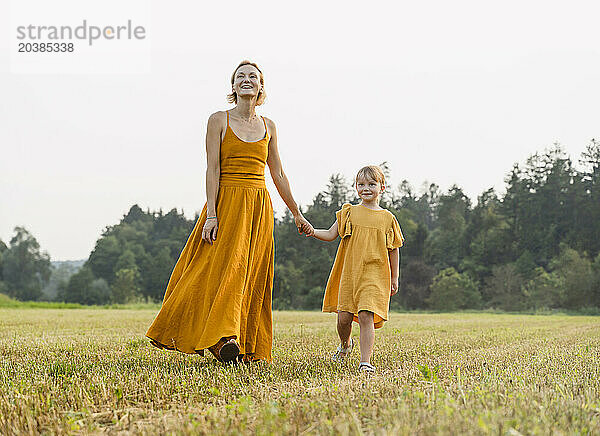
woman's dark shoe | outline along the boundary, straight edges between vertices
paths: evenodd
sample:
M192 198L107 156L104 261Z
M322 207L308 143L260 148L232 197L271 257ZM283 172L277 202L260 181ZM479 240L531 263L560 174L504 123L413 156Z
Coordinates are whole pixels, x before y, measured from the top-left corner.
M208 348L208 349L219 362L230 362L235 360L240 352L240 348L234 338L221 338L216 344Z
M240 352L240 348L235 339L230 339L224 344L223 344L218 352L220 358L222 362L230 362L235 361L238 356Z

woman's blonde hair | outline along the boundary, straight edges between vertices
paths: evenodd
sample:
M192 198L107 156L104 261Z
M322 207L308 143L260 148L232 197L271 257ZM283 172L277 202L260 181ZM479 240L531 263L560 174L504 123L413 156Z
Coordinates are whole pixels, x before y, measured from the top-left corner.
M263 74L261 70L256 63L252 62L248 60L243 60L235 69L231 77L231 85L233 85L235 78L236 73L239 68L245 65L250 65L254 67L259 71L259 75L261 87L258 94L256 104L257 106L263 104L266 98L266 93L264 90L264 78ZM237 92L233 92L227 95L227 101L230 103L237 103Z
M359 177L371 179L376 181L385 186L385 176L383 172L379 166L374 165L370 165L364 167L359 170L355 178L355 185L357 182Z

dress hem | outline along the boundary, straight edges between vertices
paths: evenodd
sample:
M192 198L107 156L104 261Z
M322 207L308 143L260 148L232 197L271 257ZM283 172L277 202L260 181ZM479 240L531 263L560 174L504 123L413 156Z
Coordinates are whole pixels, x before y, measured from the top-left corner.
M194 349L194 351L185 351L174 346L170 346L163 343L147 335L144 336L149 339L150 344L155 347L159 349L164 349L170 351L176 351L184 354L191 355L197 355L204 356L204 350L209 348L198 349ZM253 353L254 361L264 361L268 363L272 362L272 356L264 357L260 355L254 354ZM246 354L244 353L240 353L241 355Z
M361 308L355 311L353 310L347 310L343 308L339 308L336 306L325 306L322 308L322 312L329 313L338 313L339 311L343 311L348 312L353 314L353 320L358 323L358 311L364 310L372 312L381 318L381 321L377 322L374 321L374 329L380 329L387 320L388 319L384 317L379 313L369 308Z

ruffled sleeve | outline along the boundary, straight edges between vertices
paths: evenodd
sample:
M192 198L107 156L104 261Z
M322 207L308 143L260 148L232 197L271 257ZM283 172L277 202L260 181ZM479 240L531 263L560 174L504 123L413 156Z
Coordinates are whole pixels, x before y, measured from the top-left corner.
M342 206L342 208L336 212L336 217L338 225L338 232L340 237L343 238L347 236L351 235L352 230L352 226L350 218L351 204L347 203Z
M387 249L391 250L402 246L404 242L404 238L400 226L395 217L392 216L392 221L390 226L386 233L386 241Z

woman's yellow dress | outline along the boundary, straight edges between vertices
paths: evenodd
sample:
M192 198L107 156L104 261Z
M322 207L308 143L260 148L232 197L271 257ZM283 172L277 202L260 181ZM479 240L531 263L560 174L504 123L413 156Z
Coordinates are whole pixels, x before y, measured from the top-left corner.
M341 210L336 213L339 234L341 239L325 292L322 311L327 312L345 311L354 314L354 320L358 321L358 312L364 310L374 312L374 327L379 329L388 318L388 312L391 288L391 269L389 261L388 251L402 246L404 241L400 226L392 213L384 209L373 210L361 205L344 204Z
M217 203L218 231L216 240L212 245L202 240L201 235L206 219L206 204L171 274L160 311L146 334L156 347L203 355L203 350L214 345L223 337L235 336L240 346L240 354L246 354L258 359L270 361L272 344L272 294L274 263L274 218L271 200L265 185L264 172L268 154L269 134L264 120L266 133L263 139L253 142L245 142L238 138L229 125L229 113L227 113L227 127L220 149L220 176Z

